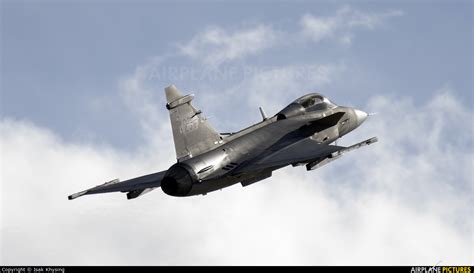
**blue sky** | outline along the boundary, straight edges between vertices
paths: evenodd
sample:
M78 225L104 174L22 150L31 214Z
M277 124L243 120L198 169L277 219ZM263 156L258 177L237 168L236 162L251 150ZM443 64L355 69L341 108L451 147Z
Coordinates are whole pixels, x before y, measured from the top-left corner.
M473 7L471 1L386 1L382 3L371 1L224 2L108 1L1 1L1 101L2 187L2 264L182 264L175 253L185 253L186 264L437 264L465 264L473 262L472 241L473 70ZM338 104L380 113L340 142L346 145L377 135L381 142L314 172L287 167L269 180L244 189L236 186L208 196L179 199L155 191L132 202L126 202L121 195L94 196L77 202L67 202L66 195L115 177L126 178L168 168L175 160L175 156L163 88L173 83L184 92L196 94L195 104L204 112L219 131L234 131L261 120L257 107L262 105L270 116L299 96L317 90ZM79 245L70 255L63 254L61 249L72 242ZM38 242L29 248L17 247L31 240ZM147 235L124 240L130 233ZM377 249L385 249L387 255L381 255ZM135 214L135 222L126 220Z
M138 129L119 96L117 85L119 79L133 72L136 67L157 56L179 54L176 45L185 42L210 25L232 30L264 24L293 33L298 32L300 17L308 13L320 16L330 16L345 3L311 2L280 2L273 4L262 2L255 4L237 2L229 3L210 2L188 3L146 2L113 4L109 2L74 1L63 3L51 1L34 2L2 1L2 115L17 118L24 118L53 129L67 139L76 139L82 135L98 134L98 140L134 149L141 141L132 132ZM291 46L272 48L244 60L246 65L265 66L318 63L343 63L347 74L341 75L331 86L318 90L338 101L344 100L360 104L371 94L411 94L416 101L426 101L439 86L449 85L456 89L458 95L472 108L472 5L468 2L439 2L433 5L423 1L415 3L389 1L383 4L355 2L354 7L369 13L381 13L393 10L403 11L403 16L390 18L374 30L360 29L351 46L335 45L330 41L315 43L299 43ZM107 99L111 103L100 111L91 111L86 106L97 97ZM197 66L193 60L179 56L165 63L172 66ZM175 84L186 89L200 91L194 82L185 78ZM158 94L173 80L164 80L151 83ZM208 85L228 88L235 83L222 81L218 83L207 80ZM127 134L118 139L117 133ZM229 118L228 122L240 123Z

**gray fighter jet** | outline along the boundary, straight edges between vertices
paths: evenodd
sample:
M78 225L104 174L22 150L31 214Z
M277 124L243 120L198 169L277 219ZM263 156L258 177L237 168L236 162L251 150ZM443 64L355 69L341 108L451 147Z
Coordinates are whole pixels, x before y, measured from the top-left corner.
M167 170L131 179L121 182L117 179L81 192L68 196L70 200L85 195L112 192L120 192L127 193L127 199L133 199L159 187L167 194L173 196L184 196L203 195L239 183L244 187L270 177L273 171L289 165L296 166L305 166L308 171L318 168L338 158L345 153L377 141L376 137L361 142L348 147L343 147L332 144L339 138L355 129L365 121L368 114L360 110L336 105L327 98L317 93L308 94L299 98L272 117L267 117L262 108L259 109L264 120L235 133L218 133L203 115L201 111L192 106L193 95L182 95L175 85L165 88L167 102L166 107L169 111L177 158L177 162Z

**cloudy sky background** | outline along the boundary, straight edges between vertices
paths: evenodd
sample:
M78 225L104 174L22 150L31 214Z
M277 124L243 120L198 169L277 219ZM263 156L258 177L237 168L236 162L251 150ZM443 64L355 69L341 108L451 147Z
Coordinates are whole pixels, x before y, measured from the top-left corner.
M385 265L438 264L470 264L474 263L473 212L473 83L473 9L471 1L439 2L320 2L198 3L78 1L60 2L1 1L1 117L0 124L1 162L1 215L0 264L87 265L290 265L381 264ZM163 89L173 82L185 93L195 93L194 104L201 109L220 132L234 131L260 120L258 106L263 106L271 116L297 97L317 90L337 103L379 113L357 130L342 139L339 144L348 145L373 136L379 136L379 143L360 150L314 172L290 167L275 172L272 178L245 188L238 185L202 197L176 198L167 196L158 190L128 202L123 194L109 194L68 201L66 196L117 177L123 179L166 169L176 161Z

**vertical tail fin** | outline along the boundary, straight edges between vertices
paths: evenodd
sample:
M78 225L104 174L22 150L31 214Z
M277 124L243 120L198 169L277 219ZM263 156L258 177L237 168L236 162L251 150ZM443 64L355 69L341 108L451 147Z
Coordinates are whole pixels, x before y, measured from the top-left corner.
M178 161L195 156L210 150L222 143L222 138L209 123L200 110L198 110L192 106L191 102L195 96L191 95L187 95L183 96L179 90L173 85L172 85L165 88L167 103L166 107L169 111L176 153Z

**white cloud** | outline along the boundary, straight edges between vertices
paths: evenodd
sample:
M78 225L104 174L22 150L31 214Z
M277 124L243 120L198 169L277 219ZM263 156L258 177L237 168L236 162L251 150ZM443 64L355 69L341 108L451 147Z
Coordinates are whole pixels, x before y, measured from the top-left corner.
M164 88L157 88L150 79L154 69L161 63L161 61L153 60L147 64L139 66L135 69L134 73L121 78L118 84L119 93L122 100L130 111L137 119L140 124L142 131L136 133L142 136L144 143L141 147L139 152L145 157L150 157L155 158L155 162L164 162L172 165L175 158L171 157L164 160L159 158L164 154L170 155L175 153L173 143L171 127L169 123L169 116L165 106L166 105ZM164 86L171 83L161 83ZM160 155L155 152L160 150Z
M303 35L314 42L319 42L326 39L333 39L345 45L351 45L354 36L354 32L359 29L366 29L371 30L383 24L389 18L403 15L403 11L396 10L380 13L367 13L352 8L348 6L345 6L337 10L335 16L317 17L311 14L307 14L302 17L300 21Z
M199 60L208 65L217 66L227 61L237 60L247 56L253 55L261 51L274 45L277 40L278 35L271 26L261 24L251 28L238 30L232 32L216 26L209 27L204 31L198 34L188 43L179 46L181 52L185 55Z
M1 263L5 265L20 264L70 264L126 265L207 264L434 264L441 260L443 264L468 264L473 262L472 242L472 130L466 130L458 120L469 120L473 113L446 89L424 104L416 104L408 98L378 96L370 99L367 109L382 112L379 116L370 119L357 131L345 138L348 143L361 139L362 134L380 136L378 143L358 151L317 171L307 172L302 168L288 168L275 172L272 178L245 188L237 185L203 197L175 198L164 195L159 189L135 200L127 201L122 193L83 197L74 201L67 201L66 195L114 177L126 178L168 167L167 159L175 157L172 148L162 152L149 140L141 151L124 152L102 146L65 142L49 130L28 122L3 118L0 123L2 207L1 222ZM156 137L173 139L169 131L158 124L155 129Z
M211 26L196 35L188 42L178 45L180 52L184 55L195 59L212 68L215 68L226 62L240 60L246 57L254 55L261 52L266 49L278 46L292 46L296 43L306 42L310 41L315 42L319 42L326 39L332 39L346 46L351 44L354 38L356 31L366 29L371 30L382 25L389 18L405 14L398 10L393 10L385 12L371 13L364 12L354 9L349 6L343 6L337 10L335 15L331 16L319 17L309 14L303 15L299 21L301 29L299 33L291 33L282 29L276 31L273 26L268 24L259 24L252 27L234 30L225 29L218 26Z

